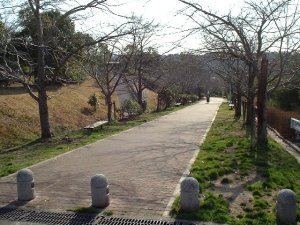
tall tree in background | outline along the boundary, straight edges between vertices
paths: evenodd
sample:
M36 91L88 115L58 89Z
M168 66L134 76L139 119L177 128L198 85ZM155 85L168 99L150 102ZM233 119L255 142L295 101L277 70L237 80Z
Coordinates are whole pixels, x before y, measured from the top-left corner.
M62 17L63 14L57 10L50 10L41 13L41 18L43 25L44 40L45 44L45 49L47 53L45 56L45 63L49 69L50 67L52 71L51 77L48 73L49 78L52 82L56 82L58 78L59 79L76 79L73 74L77 71L70 71L71 68L70 63L73 60L69 60L69 64L65 64L59 68L60 60L73 50L86 43L93 41L93 38L87 34L84 34L79 32L75 32L75 26L74 21L72 21L70 17ZM17 33L18 38L19 37L30 39L34 42L37 41L37 35L38 33L35 25L37 22L35 17L30 9L26 8L21 10L19 14L20 20L20 24L23 29ZM31 49L29 53L30 53L32 58L37 58L37 49ZM77 54L73 55L72 59L73 58L77 59L82 52L78 52ZM38 71L33 71L35 77L37 72Z
M242 98L247 95L247 86L246 79L248 71L247 72L247 67L244 62L239 59L233 58L228 54L227 58L223 55L217 54L213 54L207 59L210 70L212 71L225 81L227 85L229 92L229 101L232 101L235 105L234 110L235 108L235 117L239 118L241 116Z
M111 45L105 44L101 44L94 48L89 51L88 57L86 61L83 66L85 70L91 77L95 79L102 93L105 97L105 102L107 106L107 118L110 123L112 120L112 107L113 103L112 98L117 88L121 82L123 82L126 71L127 72L132 54L133 53L126 54L118 46L117 48L118 41L114 41Z
M149 22L140 17L132 17L132 44L128 45L127 48L128 54L132 54L129 70L126 76L126 79L131 88L132 92L135 96L137 101L142 108L143 104L143 92L147 86L151 86L159 80L162 74L158 72L161 57L156 50L152 44L152 39L156 33L159 26L152 21Z
M239 14L234 15L230 12L226 15L221 15L205 9L198 3L194 1L182 0L178 0L188 7L185 12L195 25L192 31L202 33L205 44L205 50L216 54L220 53L225 55L229 55L244 62L248 69L247 78L248 85L247 95L248 103L247 122L251 127L251 147L254 148L256 144L255 135L255 109L254 100L256 93L256 80L260 75L260 71L259 62L264 54L275 52L277 57L271 60L276 63L276 70L268 74L269 84L275 88L279 86L283 80L291 80L290 78L294 76L285 65L290 59L291 54L299 49L299 42L298 33L300 24L299 19L300 14L298 8L297 1L287 0L250 1L245 3L246 5ZM264 145L268 137L264 136L258 140L258 144ZM262 125L258 127L265 129ZM263 104L258 107L264 106L267 104ZM259 132L265 135L266 132Z

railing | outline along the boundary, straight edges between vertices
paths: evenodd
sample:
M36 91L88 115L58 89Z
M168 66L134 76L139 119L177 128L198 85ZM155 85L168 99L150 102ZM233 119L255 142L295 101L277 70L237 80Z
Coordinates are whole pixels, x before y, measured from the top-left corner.
M290 127L295 130L297 131L295 132L300 132L300 120L294 119L296 118L291 118L291 120Z

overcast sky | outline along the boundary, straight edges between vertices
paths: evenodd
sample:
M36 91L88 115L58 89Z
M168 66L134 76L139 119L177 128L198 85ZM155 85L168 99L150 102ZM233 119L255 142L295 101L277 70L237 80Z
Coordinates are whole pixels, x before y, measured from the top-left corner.
M114 2L117 6L110 8L117 14L129 16L133 14L140 16L148 20L152 20L162 25L163 29L158 37L153 41L159 45L159 50L161 53L168 50L174 46L173 42L181 39L183 35L180 31L189 28L191 25L191 21L187 21L186 17L177 13L185 7L185 5L177 0L116 0L107 2ZM227 13L230 9L233 13L238 12L244 0L198 0L197 2L203 7L214 11L218 11L222 13ZM89 23L89 27L93 30L97 29L99 22L106 23L117 23L122 20L119 18L99 13L90 18ZM196 36L186 39L181 42L182 47L172 52L179 52L185 50L183 49L196 48L200 45L199 37ZM85 30L87 21L83 21L85 25L83 27Z

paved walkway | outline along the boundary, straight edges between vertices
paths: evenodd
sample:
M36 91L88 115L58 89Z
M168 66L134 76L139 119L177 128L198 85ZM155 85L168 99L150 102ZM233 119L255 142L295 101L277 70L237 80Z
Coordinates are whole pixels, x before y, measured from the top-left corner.
M107 210L112 210L115 216L157 218L162 216L182 175L187 168L192 158L199 149L199 143L209 127L222 100L217 98L211 98L210 104L202 102L121 133L36 165L30 168L34 174L37 197L26 204L26 207L47 210L59 210L64 211L81 207L89 207L91 203L90 190L90 178L97 173L105 174L108 178L110 186L111 203ZM13 205L16 197L16 188L15 175L0 179L0 206Z

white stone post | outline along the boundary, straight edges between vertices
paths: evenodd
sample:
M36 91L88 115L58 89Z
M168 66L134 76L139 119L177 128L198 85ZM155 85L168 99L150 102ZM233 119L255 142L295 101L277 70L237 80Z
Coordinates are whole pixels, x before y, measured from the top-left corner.
M181 209L183 212L194 212L198 210L199 208L199 185L198 181L194 178L190 177L188 177L184 179L181 184L181 197L180 201Z
M109 204L109 187L107 178L103 175L101 174L97 174L91 178L91 188L92 202L92 206L96 208L103 208L108 206Z
M35 198L34 183L33 174L31 170L27 169L21 169L17 174L17 190L18 200L21 201L29 201Z
M276 217L277 215L277 224L280 225L291 225L296 224L297 212L297 200L296 195L292 190L288 189L284 189L279 192L277 199L277 203L276 206L277 212Z

